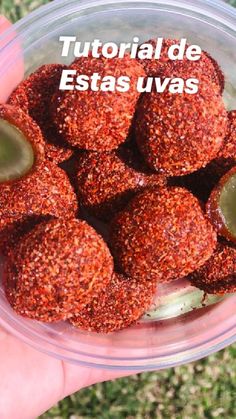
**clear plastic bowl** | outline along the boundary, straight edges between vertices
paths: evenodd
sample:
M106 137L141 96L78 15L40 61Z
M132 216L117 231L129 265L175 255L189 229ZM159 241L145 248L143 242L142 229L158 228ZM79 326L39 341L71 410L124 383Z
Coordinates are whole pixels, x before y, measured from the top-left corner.
M61 46L58 41L59 35L77 35L80 40L89 41L98 38L104 41L127 42L136 35L143 41L156 37L187 38L189 42L199 45L213 55L220 64L226 76L226 87L225 98L228 108L236 108L236 74L235 70L236 54L236 10L219 1L174 0L130 1L66 1L55 1L31 14L19 22L0 39L0 45L5 45L0 51L0 83L10 79L12 84L11 91L15 86L18 77L11 77L16 71L16 66L20 69L21 52L19 47L21 43L24 52L25 74L30 73L42 64L55 62L70 63L73 57L63 60L61 56ZM177 283L161 291L168 297L168 307L170 311L173 302L173 312L168 315L147 317L137 325L121 332L105 335L82 332L65 323L50 325L32 321L18 316L14 313L7 302L2 289L0 289L0 324L12 333L34 347L57 358L87 366L124 370L156 370L196 360L225 347L236 341L236 295L229 296L207 307L193 310L181 315L176 306L175 292L183 285L188 295L194 290L189 285Z

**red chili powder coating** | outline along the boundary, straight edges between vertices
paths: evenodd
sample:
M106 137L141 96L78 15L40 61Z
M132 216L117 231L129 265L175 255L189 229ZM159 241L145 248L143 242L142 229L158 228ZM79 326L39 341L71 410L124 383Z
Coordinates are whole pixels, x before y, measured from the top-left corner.
M165 185L165 179L161 176L157 174L153 174L149 171L143 172L142 169L146 169L143 164L138 162L136 156L127 148L114 152L105 152L101 153L93 152L85 152L80 159L78 164L79 168L77 180L79 198L82 205L93 215L106 221L108 221L119 211L123 209L131 198L139 191L150 185Z
M26 87L27 79L26 79L19 84L11 94L8 99L8 104L15 107L19 108L24 112L28 114L29 114L29 101L27 95L27 91Z
M143 95L138 105L136 120L136 137L139 148L145 158L147 163L150 167L170 176L184 175L195 171L202 167L206 166L213 158L216 158L227 132L228 124L227 113L222 98L214 92L210 83L204 83L197 94L192 95L186 94L174 94L167 92L160 94L154 92Z
M108 248L102 238L86 222L73 219L67 220L56 219L39 225L23 238L19 245L10 252L5 268L4 284L7 298L16 312L26 317L46 322L52 322L67 319L75 310L80 310L92 300L93 296L107 286L111 278L113 270L113 260Z
M217 247L215 251L208 261L197 271L187 277L193 285L208 293L213 294L223 294L232 293L236 292L236 248L228 244L222 243L218 243Z
M58 146L53 144L46 143L45 146L45 150L46 158L51 161L55 163L55 164L59 164L69 159L73 154L73 150L63 147Z
M47 158L55 163L59 163L67 159L72 155L73 151L69 149L65 141L58 133L51 119L49 110L53 94L59 90L59 86L62 70L67 67L57 64L50 64L42 66L24 80L12 93L8 101L11 104L19 107L29 114L34 119L41 129L46 142L45 151Z
M232 158L236 159L236 110L228 112L228 116L229 124L228 133L225 139L222 147L219 153L219 157L228 158Z
M2 215L0 218L0 251L5 257L11 249L16 246L18 242L22 239L23 236L29 232L38 224L46 219L48 217L39 216L7 215Z
M22 221L22 215L15 216L13 215L1 215L0 220L0 252L4 254L4 255L7 254L8 250L8 242L10 235L15 233L15 225Z
M115 149L126 140L135 111L135 108L139 95L136 88L136 82L139 76L145 75L144 70L138 62L131 59L128 55L122 59L114 58L112 59L87 57L75 61L71 68L77 70L77 75L90 75L97 72L101 77L108 76L113 76L117 78L121 76L128 76L131 80L131 88L126 92L107 92L87 90L85 91L66 91L55 94L52 108L52 112L54 119L59 131L71 145L84 149L95 151L109 151Z
M57 217L72 216L77 212L78 208L77 199L72 187L67 176L64 171L51 162L44 162L35 170L26 176L14 182L6 184L0 184L0 217L5 216L10 214L14 216L23 215L51 215Z
M171 46L175 44L179 44L180 40L164 39L163 43L161 56L158 60L154 58L150 59L140 59L139 62L144 67L145 71L148 76L153 76L176 78L182 78L185 80L189 78L197 78L201 83L201 80L207 78L214 86L218 92L222 93L224 89L224 75L218 63L211 57L209 53L202 51L200 60L194 61L187 60L186 54L182 60L170 60L168 56L168 51ZM146 42L153 45L156 49L156 39L152 39ZM185 53L189 45L186 43Z
M168 184L171 186L181 186L187 188L191 192L198 198L203 202L206 203L213 189L218 183L221 177L227 173L230 169L236 165L236 160L232 158L218 158L211 161L206 167L202 168L195 172L185 176L173 177L168 179Z
M10 124L16 127L21 132L31 145L33 149L35 158L34 165L34 169L44 160L45 152L44 148L45 144L40 130L36 123L32 119L29 115L17 107L3 104L0 104L0 118L6 121Z
M92 300L92 302L70 319L71 323L78 328L99 333L108 333L120 330L125 328L136 322L145 312L151 306L156 290L156 283L151 281L141 281L125 277L120 274L114 273L111 281L106 288L104 288L100 294Z
M118 267L128 276L135 278L144 278L163 282L183 277L200 267L211 256L216 244L216 235L210 223L204 215L197 199L184 188L172 188L147 190L139 194L131 201L126 209L115 217L110 228L110 238L111 248Z
M220 180L211 193L206 206L206 212L214 227L218 234L233 242L236 242L235 236L228 230L224 216L221 211L219 205L220 198L222 190L227 182L229 181L232 176L235 176L236 172L236 166L235 166L225 174ZM230 215L233 216L233 214Z

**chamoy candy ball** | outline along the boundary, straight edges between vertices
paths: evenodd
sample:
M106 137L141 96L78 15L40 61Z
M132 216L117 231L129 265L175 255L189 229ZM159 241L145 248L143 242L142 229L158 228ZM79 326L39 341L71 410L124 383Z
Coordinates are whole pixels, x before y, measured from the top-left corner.
M236 159L236 110L228 112L228 116L229 124L228 132L225 138L221 149L219 153L219 157L226 158L232 158Z
M215 251L208 261L198 270L189 276L188 278L193 285L210 294L227 294L236 292L236 248L228 244L223 243L219 243Z
M131 198L140 190L151 185L164 185L165 179L161 176L157 174L152 174L149 169L144 172L145 168L137 155L127 148L114 152L105 152L101 153L95 152L85 152L80 159L78 164L79 168L77 179L78 192L80 203L88 210L90 214L95 216L108 222L116 213L123 209Z
M231 241L236 242L236 167L234 167L229 171L221 178L219 182L213 190L207 203L206 209L209 217L212 223L219 234L227 239Z
M23 221L24 217L25 216L19 215L8 215L10 214L2 215L1 213L0 222L0 252L5 255L6 255L9 249L8 248L9 240L11 241L10 237L15 234L15 233L17 229L17 225Z
M125 328L136 322L145 312L151 305L156 291L156 285L155 281L141 281L127 278L120 274L114 273L110 282L107 287L103 289L101 293L96 296L84 309L74 315L70 320L70 321L74 326L83 330L96 332L99 333L108 333L120 330Z
M164 282L183 277L197 269L211 256L216 245L216 235L211 224L205 216L197 199L190 192L183 188L172 187L174 188L150 189L139 194L131 201L126 209L115 217L110 226L110 239L111 249L118 267L123 273L134 278L144 278Z
M39 126L46 142L45 149L46 157L55 163L60 163L69 158L73 152L68 146L64 140L59 134L51 118L49 110L53 94L57 91L59 92L59 87L62 70L67 67L57 64L49 64L42 66L30 75L23 81L18 86L13 92L9 98L8 103L21 108L33 118Z
M108 248L102 238L86 222L73 219L67 220L56 219L39 224L27 235L21 241L9 254L5 267L4 284L7 298L15 311L20 315L45 322L51 322L68 319L74 310L81 309L87 304L89 304L94 296L107 286L111 278L113 270L113 260Z
M16 216L23 215L49 215L57 217L68 217L74 215L78 209L77 198L66 174L63 170L51 162L47 161L42 163L38 168L38 169L31 172L26 176L14 182L4 184L0 184L0 216L12 215Z
M130 87L127 92L113 91L101 91L101 80L98 84L98 91L92 91L91 85L87 91L79 91L75 89L70 91L65 91L55 94L52 106L52 114L59 133L73 146L83 149L95 151L110 151L116 148L127 139L135 111L135 108L139 95L136 88L137 77L145 75L143 68L137 61L132 59L127 55L122 59L117 58L107 59L103 57L94 59L91 55L87 58L81 58L77 60L72 64L71 68L77 71L77 76L83 74L90 76L94 73L98 73L102 79L106 76L111 76L117 79L122 76L130 77Z
M44 141L40 129L30 117L19 108L8 105L0 105L0 184L2 183L16 180L29 173L34 168L38 167L44 159Z
M207 165L212 159L216 158L227 132L228 124L227 113L222 98L212 90L210 83L201 85L199 92L193 95L187 94L172 94L167 91L161 94L155 92L144 94L139 102L137 109L136 122L136 137L138 146L144 157L147 163L151 168L169 176L176 176L188 174L197 170Z
M32 230L35 226L41 222L50 218L50 216L44 216L26 215L28 216L20 215L1 215L0 220L0 251L5 257L11 249L17 245L17 243L21 240L23 236Z
M146 73L149 76L155 77L156 76L168 78L181 78L185 80L191 78L195 78L200 81L200 82L206 78L210 82L219 93L222 93L224 89L224 75L219 65L213 57L208 53L202 50L200 59L194 61L190 60L186 57L186 52L190 45L186 44L184 51L184 58L180 60L173 60L169 58L168 53L169 49L176 45L180 45L180 40L164 39L163 42L160 59L154 59L154 55L152 59L140 59L139 62L143 66ZM156 49L157 42L154 38L146 42L151 45ZM176 49L174 53L176 55L178 51Z

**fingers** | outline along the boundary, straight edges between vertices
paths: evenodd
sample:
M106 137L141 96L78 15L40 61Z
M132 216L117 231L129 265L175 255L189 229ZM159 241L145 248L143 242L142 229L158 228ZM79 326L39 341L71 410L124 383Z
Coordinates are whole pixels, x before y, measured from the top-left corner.
M0 102L5 103L7 99L14 88L19 84L22 79L24 75L23 50L19 38L14 30L10 30L12 25L4 16L0 15L0 83L1 87L0 92Z

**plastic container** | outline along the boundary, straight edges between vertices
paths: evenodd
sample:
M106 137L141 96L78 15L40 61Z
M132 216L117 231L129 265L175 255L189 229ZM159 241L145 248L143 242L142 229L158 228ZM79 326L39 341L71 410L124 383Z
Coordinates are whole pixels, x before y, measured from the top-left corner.
M226 87L225 98L228 108L236 108L236 74L235 70L236 54L236 10L219 1L174 0L130 1L76 1L55 1L45 7L39 9L15 25L0 41L0 45L6 44L0 52L0 83L3 83L7 75L12 75L21 59L19 44L23 46L26 75L44 63L61 62L70 63L74 57L63 60L61 56L61 45L58 40L60 35L77 35L80 40L89 41L98 38L103 41L128 42L136 35L143 41L156 37L187 38L189 42L200 45L217 59L226 75ZM182 290L180 294L197 295L191 286L178 282L172 284L170 288L163 288L162 292L168 300L168 311L146 318L136 326L120 332L109 335L101 335L78 331L65 322L52 325L43 324L19 317L11 309L5 298L3 290L0 290L0 324L16 336L38 349L58 358L83 365L123 370L148 370L165 368L199 359L225 347L236 341L236 295L229 296L219 301L211 300L212 305L190 311L189 300L186 314L181 315L175 295L176 290ZM199 305L199 294L197 303L193 301L193 308ZM12 90L17 79L12 77Z

